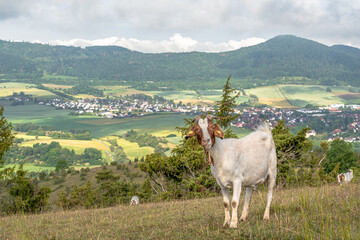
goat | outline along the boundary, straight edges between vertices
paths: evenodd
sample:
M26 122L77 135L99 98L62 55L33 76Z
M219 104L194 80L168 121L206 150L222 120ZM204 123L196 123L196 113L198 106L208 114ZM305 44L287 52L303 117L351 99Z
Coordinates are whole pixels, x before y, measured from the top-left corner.
M209 153L209 162L211 162L211 172L220 188L222 193L225 211L225 217L224 226L229 224L231 228L236 228L238 224L238 220L237 213L242 186L246 187L245 201L240 220L245 221L247 217L252 192L256 185L264 182L268 179L268 190L267 201L263 219L268 220L269 218L273 189L275 185L277 169L276 170L277 161L275 145L268 125L264 124L258 127L257 130L243 138L239 139L224 139L224 133L218 125L212 122L213 116L208 114L204 120L199 116L195 116L196 125L192 127L185 137L187 139L196 135L199 144L204 147L205 151ZM233 190L233 195L231 203L232 211L232 217L230 223L230 206L229 191L232 186Z
M342 173L337 175L337 179L340 185L342 185L342 183L346 183L346 184L350 182L352 180L353 176L353 171L351 168L350 171L345 173Z
M139 201L139 197L135 196L133 196L130 201L130 207L132 205L136 205L140 203Z

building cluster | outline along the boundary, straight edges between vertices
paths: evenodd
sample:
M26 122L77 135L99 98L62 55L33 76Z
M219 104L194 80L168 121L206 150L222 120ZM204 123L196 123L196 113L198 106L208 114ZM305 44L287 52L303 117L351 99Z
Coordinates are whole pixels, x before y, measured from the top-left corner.
M97 98L93 99L80 99L76 101L63 101L59 99L52 99L45 102L40 102L38 103L62 109L68 109L75 110L76 113L80 115L86 114L95 115L107 118L120 118L138 116L142 116L147 113L169 112L184 113L190 113L207 112L213 109L209 107L200 106L182 105L166 103L151 103L137 99L131 100L133 101L122 99L102 99Z
M265 120L273 127L282 119L288 127L303 126L309 126L312 130L307 133L307 137L315 136L319 133L326 131L328 134L328 140L330 141L337 138L341 138L349 142L360 141L360 105L354 105L335 104L317 109L283 109L267 107L261 108L255 108L235 109L235 113L239 114L239 117L231 123L231 126L249 129L253 129L260 123ZM74 110L76 114L83 115L83 114L100 116L106 118L115 118L140 117L146 114L165 112L196 114L206 113L210 112L214 113L214 109L211 107L184 105L179 105L172 102L158 103L149 103L148 101L136 99L107 99L96 98L92 99L81 99L74 101L65 101L58 99L51 99L37 103L40 104L51 106L61 109L69 109Z

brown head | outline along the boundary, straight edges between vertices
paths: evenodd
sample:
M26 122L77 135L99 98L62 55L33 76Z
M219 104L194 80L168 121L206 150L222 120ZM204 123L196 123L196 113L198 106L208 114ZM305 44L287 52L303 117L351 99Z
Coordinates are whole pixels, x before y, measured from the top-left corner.
M195 119L196 125L192 127L188 133L185 137L185 139L192 137L196 135L198 141L200 145L201 145L207 150L211 148L215 143L216 136L217 137L223 139L224 135L224 134L220 127L216 124L212 122L213 116L209 114L208 114L204 120L200 116L196 116Z

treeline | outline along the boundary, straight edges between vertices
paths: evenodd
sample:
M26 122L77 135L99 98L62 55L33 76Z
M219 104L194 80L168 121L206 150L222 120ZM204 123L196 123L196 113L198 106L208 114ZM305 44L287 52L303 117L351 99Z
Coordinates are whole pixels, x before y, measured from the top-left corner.
M56 139L65 139L82 140L92 140L91 135L89 130L86 131L82 133L63 132L57 132L53 131L48 134L48 136L53 138Z
M159 137L154 136L150 134L144 133L145 134L140 134L133 130L130 130L123 135L124 139L125 139L131 142L137 142L140 147L149 146L154 148L156 153L157 152L161 152L162 153L168 151L169 149L168 147L164 147L168 142L166 139Z
M15 123L14 125L13 123L13 128L15 131L22 132L37 131L41 128L44 131L52 131L56 130L52 127L48 126L41 126L31 123ZM31 135L35 135L33 134L28 134Z
M39 144L39 143L34 144L33 147L22 147L17 144L13 145L10 149L6 154L5 159L7 163L34 163L40 166L50 166L55 167L60 160L65 160L68 166L89 164L92 165L102 165L102 155L101 151L94 148L86 148L83 154L76 154L74 150L69 150L68 148L64 148L57 142L51 142L50 144L44 143Z
M66 98L71 100L75 100L76 99L72 96L65 93L61 91L55 90L51 88L43 86L42 84L38 84L37 87L39 89L45 90L55 94L56 95L57 95L62 98Z
M84 84L80 84L82 85L77 85L71 88L64 90L64 92L71 95L86 94L92 95L98 97L103 97L104 95L103 91L89 86Z

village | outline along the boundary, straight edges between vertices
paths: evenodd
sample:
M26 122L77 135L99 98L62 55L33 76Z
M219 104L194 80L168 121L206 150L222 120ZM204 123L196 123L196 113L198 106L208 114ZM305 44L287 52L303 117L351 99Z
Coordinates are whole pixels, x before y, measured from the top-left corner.
M327 132L328 141L331 141L339 137L348 142L360 141L359 131L360 133L360 110L360 105L333 104L326 107L321 107L317 109L284 109L268 107L261 108L251 107L249 108L235 109L235 113L240 115L231 125L234 127L249 129L255 128L259 123L265 119L269 122L271 126L275 126L279 120L283 120L288 127L304 126L303 127L309 126L311 128L306 137L315 136L319 133ZM75 114L84 115L84 114L95 115L105 118L116 118L141 117L147 114L154 114L164 112L183 113L192 115L211 112L215 114L215 109L211 107L187 104L187 105L166 101L162 103L150 103L146 101L138 99L129 100L117 98L118 99L105 99L96 98L92 99L80 99L76 101L63 101L59 99L52 99L45 102L42 101L37 104L43 104L61 109L70 109L75 111Z
M254 129L258 124L266 119L273 128L282 119L288 127L292 128L309 126L311 130L307 133L307 137L316 136L320 134L328 133L321 139L331 141L337 138L341 138L348 142L360 141L360 105L331 104L325 107L313 108L315 109L301 108L284 109L269 107L256 108L258 107L236 108L234 113L240 115L237 119L231 123L231 126L239 128ZM75 115L92 115L104 118L128 118L141 117L148 114L169 113L179 113L191 115L206 113L211 113L215 114L215 109L210 106L205 106L186 104L177 104L173 101L148 101L144 99L130 98L121 98L109 99L103 98L81 99L70 101L65 101L57 98L44 100L36 101L37 104L55 107L60 110L63 109L73 110ZM19 96L12 99L19 104L33 101L26 96Z

